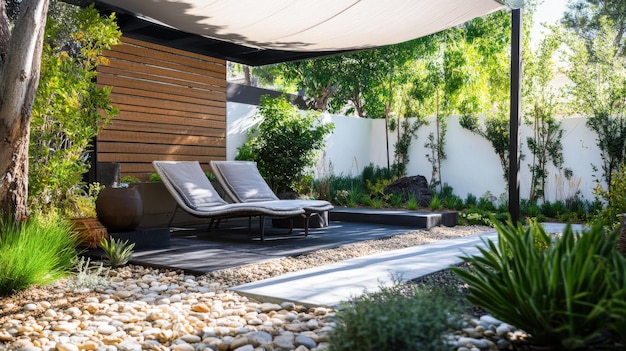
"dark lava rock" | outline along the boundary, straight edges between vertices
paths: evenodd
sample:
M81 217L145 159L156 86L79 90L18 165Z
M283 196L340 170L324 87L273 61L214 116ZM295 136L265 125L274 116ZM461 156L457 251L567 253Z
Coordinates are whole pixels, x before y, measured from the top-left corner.
M431 194L426 177L419 175L415 176L412 176L400 178L385 188L384 193L387 194L398 194L402 197L402 201L406 202L411 198L415 198L416 202L423 207L429 207L431 200Z

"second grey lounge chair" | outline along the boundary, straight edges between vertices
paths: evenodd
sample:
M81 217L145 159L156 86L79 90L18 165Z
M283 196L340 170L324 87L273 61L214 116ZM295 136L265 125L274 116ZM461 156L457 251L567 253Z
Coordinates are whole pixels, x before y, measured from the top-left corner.
M251 203L228 203L221 198L204 173L198 161L153 161L153 166L166 187L177 203L177 207L194 216L208 218L212 220L218 220L226 218L243 217L260 217L260 238L264 241L264 216L287 218L306 213L301 207L294 203L288 203L280 201L262 201Z
M271 189L258 170L255 162L249 161L211 161L211 166L216 177L225 192L234 202L243 203L255 203L261 201L278 201L300 207L305 210L305 236L308 235L308 228L309 218L314 215L319 215L334 208L330 202L322 200L280 200Z

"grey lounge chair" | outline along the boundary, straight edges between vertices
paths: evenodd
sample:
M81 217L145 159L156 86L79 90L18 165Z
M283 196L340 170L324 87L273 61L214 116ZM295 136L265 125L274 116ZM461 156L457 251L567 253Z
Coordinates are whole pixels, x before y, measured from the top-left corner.
M332 210L335 207L327 201L321 200L279 200L259 172L255 162L247 161L211 161L211 166L216 177L225 192L234 202L243 203L255 203L261 201L279 201L286 204L291 204L303 208L305 212L305 236L308 235L309 220L312 215L320 215L326 211Z
M168 190L176 201L177 205L176 210L181 209L194 216L211 219L211 226L214 220L239 217L260 217L260 238L264 241L264 220L265 216L286 218L304 214L304 210L298 204L272 200L249 203L228 203L221 198L204 173L198 161L153 161L153 166ZM170 224L175 215L176 211L170 220Z

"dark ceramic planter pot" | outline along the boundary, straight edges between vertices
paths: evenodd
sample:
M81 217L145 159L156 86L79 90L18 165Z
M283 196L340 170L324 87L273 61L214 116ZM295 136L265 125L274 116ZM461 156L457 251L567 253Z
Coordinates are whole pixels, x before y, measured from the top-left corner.
M143 205L140 193L136 187L124 188L105 187L100 193L96 201L96 211L99 221L111 232L118 232L131 231L137 228L141 220L143 213Z

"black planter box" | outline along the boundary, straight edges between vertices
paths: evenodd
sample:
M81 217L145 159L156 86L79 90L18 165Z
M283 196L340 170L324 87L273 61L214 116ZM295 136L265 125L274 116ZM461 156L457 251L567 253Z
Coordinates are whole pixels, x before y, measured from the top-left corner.
M170 247L170 233L169 228L156 228L158 229L135 230L136 231L125 232L109 233L109 236L117 240L126 241L135 244L134 250L166 248Z

